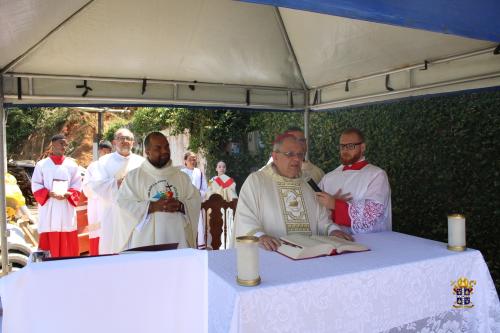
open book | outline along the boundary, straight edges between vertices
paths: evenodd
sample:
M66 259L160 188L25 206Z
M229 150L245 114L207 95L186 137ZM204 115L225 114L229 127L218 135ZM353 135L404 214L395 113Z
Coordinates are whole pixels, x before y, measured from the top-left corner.
M353 252L368 251L369 249L364 245L332 236L309 236L298 234L292 234L280 238L282 244L276 251L292 259L304 259L322 256L326 256L344 253L345 252Z

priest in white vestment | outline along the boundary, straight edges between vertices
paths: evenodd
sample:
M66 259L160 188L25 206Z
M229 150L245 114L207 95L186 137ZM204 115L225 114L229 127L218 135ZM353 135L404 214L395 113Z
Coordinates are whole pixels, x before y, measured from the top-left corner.
M272 156L274 161L262 169L249 175L241 189L236 213L234 237L249 235L259 237L259 243L264 249L275 251L280 245L279 237L290 234L299 233L309 235L332 235L352 240L351 236L341 231L339 227L331 222L327 210L317 201L313 191L301 175L302 162L305 155L305 146L291 134L283 134L278 136L274 142Z
M302 172L302 177L307 180L312 179L317 183L319 183L325 174L322 169L313 164L310 160L303 159L301 170ZM307 139L305 138L305 134L301 128L297 127L290 127L282 134L289 134L293 136L304 146L305 152L307 155L308 148ZM273 159L271 156L267 164L272 163Z
M217 175L211 178L208 184L208 189L205 200L208 200L212 194L219 194L225 201L230 202L238 197L236 191L236 184L233 178L230 177L225 174L226 170L226 165L224 161L219 161L216 166ZM221 248L225 249L227 245L225 240L227 240L227 244L232 237L232 232L234 223L233 218L234 213L232 209L228 209L225 213L225 221L227 234L224 234L224 226L221 235ZM210 224L207 219L207 235L210 236ZM212 243L210 237L207 237L207 246Z
M200 196L201 201L205 198L207 190L208 190L206 178L201 170L202 169L197 168L197 155L189 151L184 154L184 166L180 170L188 175L194 187L198 189ZM203 249L206 247L205 236L205 223L202 214L199 215L198 229L197 242L198 248Z
M319 201L331 211L333 221L345 231L354 234L392 230L391 197L391 190L386 172L382 169L369 163L364 156L366 146L363 133L357 128L346 129L341 135L339 147L342 164L334 170L325 175L319 186L324 192L317 194Z
M116 227L115 248L119 251L137 247L170 243L178 243L178 248L196 248L196 240L197 226L201 205L199 193L193 185L187 175L171 165L169 142L161 132L152 132L145 138L145 150L147 157L140 167L130 172L127 176L119 191L117 202L122 210L122 216Z
M140 166L144 160L144 158L131 152L134 142L134 136L131 131L125 128L120 128L115 133L113 143L116 151L101 157L98 161L96 171L87 184L90 190L94 193L100 204L101 214L101 230L99 242L99 254L108 254L117 252L113 247L114 227L120 215L120 209L116 202L119 188L128 172Z
M39 219L39 248L43 250L49 250L52 257L79 256L79 251L77 230L76 209L79 199L81 187L81 177L77 163L72 159L64 156L68 143L63 135L54 135L51 140L52 147L50 156L37 162L31 181L33 194L38 203Z
M98 159L88 165L83 181L82 189L87 199L87 215L89 235L89 255L99 255L99 243L101 232L102 214L104 210L100 207L101 200L92 190L89 184L92 179L98 178ZM112 152L112 144L108 141L101 141L98 145L98 158L99 158Z

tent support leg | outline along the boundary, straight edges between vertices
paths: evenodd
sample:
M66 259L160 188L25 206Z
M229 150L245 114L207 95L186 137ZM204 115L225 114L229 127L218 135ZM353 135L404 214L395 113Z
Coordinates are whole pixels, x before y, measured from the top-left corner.
M304 134L307 141L308 142L310 142L309 137L309 115L310 111L309 102L309 92L305 92L304 97L305 106L304 111L303 118L304 116ZM306 154L305 159L308 160L309 158L309 150Z
M0 231L1 253L1 258L2 268L0 276L6 276L10 271L8 259L8 245L7 241L8 235L7 226L6 203L5 174L7 171L6 146L6 113L4 107L3 80L3 76L0 75L0 155L2 159L0 163L0 174L2 178L0 185Z

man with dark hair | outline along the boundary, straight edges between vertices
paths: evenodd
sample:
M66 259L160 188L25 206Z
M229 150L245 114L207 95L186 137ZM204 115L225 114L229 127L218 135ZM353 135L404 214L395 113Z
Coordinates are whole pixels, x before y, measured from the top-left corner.
M96 171L87 183L88 189L94 193L100 204L101 215L101 230L99 242L99 254L107 254L116 252L113 248L114 227L120 215L120 209L116 203L119 188L128 172L138 167L144 161L143 157L132 153L132 148L134 144L134 135L128 128L120 128L115 133L113 143L115 148L115 152L102 156L98 161Z
M51 153L48 157L41 160L36 164L32 178L32 190L35 198L38 203L39 215L39 249L50 251L52 257L73 256L79 256L76 215L75 208L79 200L81 185L81 178L77 163L72 159L64 156L65 151L68 144L64 135L60 134L51 137Z
M310 161L305 159L302 162L302 175L306 180L313 179L317 184L325 174L320 168L315 165ZM307 153L308 149L307 139L305 137L305 133L300 127L292 126L285 130L284 134L289 134L295 137L299 143L304 146L305 153ZM272 161L272 156L268 162L269 165Z
M333 235L347 239L352 240L350 236L339 230L340 228L331 222L327 210L318 203L312 189L306 182L301 173L305 152L305 146L292 134L285 133L276 137L274 142L272 155L273 161L262 169L249 175L242 187L236 212L234 236L237 237L247 235L259 237L259 245L268 250L275 251L280 245L279 237L290 234L321 235Z
M332 220L345 231L354 234L391 230L392 226L391 213L391 192L386 172L380 168L369 163L365 159L366 144L364 135L358 128L349 128L341 133L339 145L340 157L342 164L323 178L318 186L325 192L317 193L318 200L326 207L332 210Z
M188 176L172 165L168 140L161 132L152 132L145 138L145 151L147 158L140 167L129 172L119 190L117 202L122 210L121 217L115 228L115 239L114 246L117 252L130 248L169 243L178 243L179 248L196 248L196 238L197 226L201 205L201 200L198 192L193 186Z
M102 201L97 194L93 192L91 186L89 186L90 181L97 178L98 168L98 159L87 166L82 187L84 193L88 200L87 203L87 213L89 236L89 255L99 255L99 242L101 234L101 228L103 217L104 207L102 207ZM99 158L112 152L112 144L108 141L101 141L98 145L98 158Z

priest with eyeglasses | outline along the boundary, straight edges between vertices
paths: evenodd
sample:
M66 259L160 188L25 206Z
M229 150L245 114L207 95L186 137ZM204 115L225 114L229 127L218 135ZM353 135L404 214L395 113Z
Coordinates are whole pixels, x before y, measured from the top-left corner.
M318 185L324 192L316 193L320 203L331 211L332 220L343 230L351 234L385 231L392 229L391 210L391 191L386 171L368 162L365 158L366 143L364 135L358 128L350 128L342 132L339 143L339 153L342 164L334 170L326 174Z
M273 144L272 162L260 170L249 175L242 187L236 212L234 237L249 235L259 237L259 245L267 250L274 251L281 245L279 238L290 234L319 235L332 235L352 240L351 236L343 231L330 220L330 216L325 207L319 204L312 189L302 175L302 165L305 153L305 147L293 135L287 133L277 136Z

